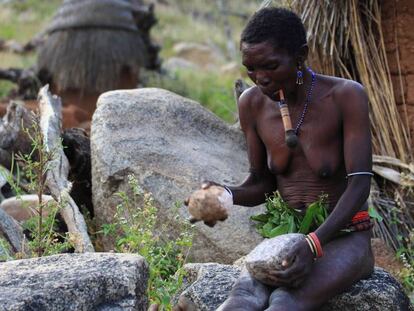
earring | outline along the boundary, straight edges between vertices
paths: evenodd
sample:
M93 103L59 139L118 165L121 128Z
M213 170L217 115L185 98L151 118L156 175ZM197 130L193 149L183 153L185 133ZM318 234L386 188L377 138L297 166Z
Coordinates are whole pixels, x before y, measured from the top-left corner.
M302 85L303 83L303 76L302 65L300 64L298 64L297 76L296 83L298 85Z

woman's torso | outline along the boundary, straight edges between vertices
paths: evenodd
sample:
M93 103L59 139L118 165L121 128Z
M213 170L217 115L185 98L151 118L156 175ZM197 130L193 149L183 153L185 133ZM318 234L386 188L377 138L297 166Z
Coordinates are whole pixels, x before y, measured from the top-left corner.
M303 209L311 203L316 201L321 194L328 194L329 209L333 208L339 198L345 190L347 184L343 150L343 143L342 116L340 107L337 102L336 91L346 80L325 76L318 75L313 95L298 133L299 143L294 149L289 149L285 142L285 134L280 112L276 102L272 101L257 90L258 96L263 96L260 106L256 111L255 116L256 130L266 149L268 169L276 176L278 189L284 199L293 208ZM305 105L301 104L289 107L293 126L295 128Z

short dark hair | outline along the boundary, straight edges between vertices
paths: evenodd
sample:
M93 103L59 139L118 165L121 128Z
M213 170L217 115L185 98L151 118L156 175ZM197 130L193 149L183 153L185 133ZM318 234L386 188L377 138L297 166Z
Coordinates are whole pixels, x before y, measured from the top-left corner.
M268 41L278 48L285 48L289 54L294 55L298 52L301 46L307 43L306 36L306 31L300 18L293 12L284 8L272 7L266 7L258 11L250 18L241 35L240 43L259 43Z

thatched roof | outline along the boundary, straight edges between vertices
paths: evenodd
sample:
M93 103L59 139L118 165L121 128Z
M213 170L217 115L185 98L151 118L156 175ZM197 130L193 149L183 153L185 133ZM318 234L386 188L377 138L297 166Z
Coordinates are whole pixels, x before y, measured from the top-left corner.
M49 33L56 31L77 28L95 27L104 28L120 29L132 31L138 31L137 27L134 21L132 13L133 8L130 1L124 0L65 0L55 15L51 24L46 30Z
M101 93L118 87L122 70L126 69L134 75L138 75L139 68L147 65L148 55L148 46L134 19L132 4L126 0L65 0L62 6L58 11L51 24L47 29L48 37L39 51L37 66L39 72L46 73L51 79L58 91L73 89L77 89L84 93Z
M104 29L85 29L83 30L70 30L54 32L49 37L39 53L37 66L39 71L47 71L58 91L72 89L77 89L92 93L96 92L100 93L109 90L117 88L121 77L121 72L123 68L129 68L130 72L138 75L139 68L145 65L146 57L145 47L138 33L123 31L119 31Z

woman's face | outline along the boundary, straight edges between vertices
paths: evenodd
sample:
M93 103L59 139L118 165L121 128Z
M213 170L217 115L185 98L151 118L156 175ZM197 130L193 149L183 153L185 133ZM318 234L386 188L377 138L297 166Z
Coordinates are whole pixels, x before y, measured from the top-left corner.
M278 100L277 90L283 89L284 93L288 94L296 90L296 62L293 57L289 55L285 49L280 49L273 46L269 41L251 44L247 43L241 43L242 63L246 67L249 78L259 87L263 94L264 94L273 100Z

